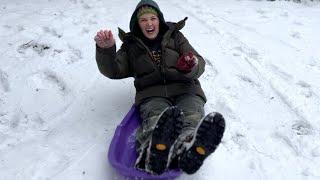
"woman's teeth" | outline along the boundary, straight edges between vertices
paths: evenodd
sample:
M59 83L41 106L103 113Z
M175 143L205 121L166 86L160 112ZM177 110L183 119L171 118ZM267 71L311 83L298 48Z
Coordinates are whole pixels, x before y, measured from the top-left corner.
M148 29L145 30L149 33L150 33L154 31L154 29L152 28Z

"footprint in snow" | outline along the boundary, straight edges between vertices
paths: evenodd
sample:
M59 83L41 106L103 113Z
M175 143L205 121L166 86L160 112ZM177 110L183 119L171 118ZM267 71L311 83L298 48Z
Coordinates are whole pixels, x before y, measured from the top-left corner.
M308 135L312 134L312 127L310 123L306 121L297 121L299 122L295 122L292 126L292 128L296 133L298 135Z
M56 74L56 72L49 70L43 70L43 71L33 74L32 76L28 78L31 83L35 85L34 86L33 88L38 92L42 90L55 90L59 92L63 95L67 95L69 93L69 89L67 86L67 85L61 77Z
M286 81L291 81L293 78L293 76L285 72L279 67L275 65L271 64L270 67L273 72L281 78Z
M0 88L1 86L4 92L9 92L10 90L10 86L8 78L8 74L0 69Z
M300 81L296 83L298 85L303 88L309 88L312 86L307 83L303 81Z
M234 143L238 145L240 149L242 149L247 150L248 148L247 140L246 139L245 135L244 135L240 133L234 133L236 134L232 135L231 139Z
M248 47L242 46L237 46L232 48L233 52L233 56L239 56L244 55L251 59L258 61L259 59L259 53L254 49Z
M291 34L291 38L292 37L296 39L301 39L301 34L298 32L292 32Z
M314 95L316 94L312 91L311 85L310 85L307 83L303 81L300 81L296 83L300 88L301 86L301 91L302 89L301 94L302 94L307 98L309 98L313 96Z
M0 110L0 125L4 125L8 123L8 121L6 117L8 116L8 113L6 112L1 112Z
M63 79L59 77L56 73L50 70L47 70L43 72L45 79L46 80L50 83L55 85L58 89L60 91L65 94L67 93L68 89L66 84L63 80Z
M35 41L32 40L19 46L17 50L19 54L25 54L25 53L28 49L32 49L34 51L40 56L44 56L47 51L51 48L49 45L43 43L39 43Z
M301 151L300 150L292 140L292 138L290 138L287 136L279 132L275 132L274 137L276 139L277 139L290 149L294 155L295 154L297 156L301 155Z
M81 50L76 48L71 45L68 45L69 49L71 52L70 57L67 61L68 64L72 64L79 61L79 60L83 58L82 56L82 52Z
M9 122L9 125L11 129L15 129L16 128L20 125L22 117L21 111L17 110L19 111L14 112L13 116L12 117Z
M237 75L240 80L249 84L254 87L260 87L260 85L250 78L244 75Z
M319 58L315 57L311 57L308 62L307 65L310 67L315 68L319 70L320 70L320 64L317 62L320 62L320 56Z
M62 36L62 34L57 32L57 30L53 28L45 27L42 28L45 33L48 33L52 35L53 36L58 37L56 38L61 38Z

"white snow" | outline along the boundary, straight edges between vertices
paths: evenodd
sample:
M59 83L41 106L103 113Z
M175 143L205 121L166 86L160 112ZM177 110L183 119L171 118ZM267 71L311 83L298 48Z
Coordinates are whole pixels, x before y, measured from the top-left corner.
M206 72L201 78L202 85L208 98L205 108L206 112L217 111L225 115L227 127L222 143L215 153L208 158L196 175L183 175L178 179L214 179L218 180L235 179L320 179L320 35L320 2L300 4L286 1L218 0L214 1L200 0L163 0L158 2L167 21L177 21L189 16L186 25L182 31L196 49L207 61ZM132 78L120 80L109 80L99 73L95 61L95 46L93 38L98 30L108 28L117 34L117 26L128 31L129 18L139 0L122 1L116 0L31 0L27 1L3 0L0 5L0 171L0 180L66 180L76 180L125 179L114 171L107 161L107 151L114 131L133 103L135 91ZM122 44L117 37L118 47Z

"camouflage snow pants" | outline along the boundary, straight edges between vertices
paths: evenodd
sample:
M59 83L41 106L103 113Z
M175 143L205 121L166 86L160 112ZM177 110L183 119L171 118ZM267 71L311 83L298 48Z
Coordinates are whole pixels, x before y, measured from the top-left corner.
M181 109L184 114L184 119L182 131L175 144L172 152L171 159L168 161L170 162L175 158L179 156L183 151L188 142L192 139L196 127L200 121L204 116L204 106L205 102L202 98L196 95L190 94L184 94L171 99L160 97L154 97L146 99L140 106L140 115L142 122L141 126L138 129L136 135L136 149L139 155L136 164L137 168L143 169L146 152L146 148L147 149L152 136L152 133L156 125L160 115L166 108L172 106L176 106Z

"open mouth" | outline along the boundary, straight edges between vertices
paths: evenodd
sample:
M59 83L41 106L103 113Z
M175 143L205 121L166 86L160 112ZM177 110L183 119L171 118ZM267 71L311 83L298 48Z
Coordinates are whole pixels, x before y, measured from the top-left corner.
M147 28L146 31L147 33L151 34L156 30L153 28Z

